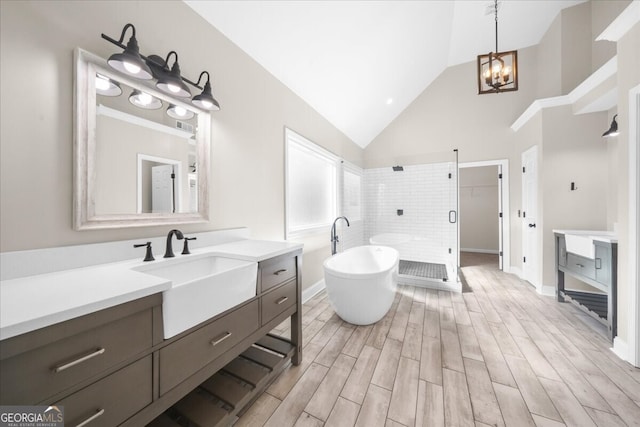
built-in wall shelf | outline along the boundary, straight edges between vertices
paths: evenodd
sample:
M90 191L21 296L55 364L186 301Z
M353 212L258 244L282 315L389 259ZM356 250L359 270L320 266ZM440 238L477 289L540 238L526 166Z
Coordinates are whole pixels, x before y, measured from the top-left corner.
M566 105L573 105L575 115L609 110L617 105L617 87L616 83L617 63L617 57L614 57L597 70L567 95L538 99L531 104L511 126L511 129L517 132L523 126L542 109ZM640 21L640 1L632 1L626 8L595 40L599 41L604 40L616 42Z
M617 86L616 82L617 64L617 56L615 56L592 74L568 94L555 97L543 98L535 100L531 104L511 126L511 129L517 132L521 128L542 109L567 105L573 105L574 110L574 114L583 114L601 111L607 111L617 105Z

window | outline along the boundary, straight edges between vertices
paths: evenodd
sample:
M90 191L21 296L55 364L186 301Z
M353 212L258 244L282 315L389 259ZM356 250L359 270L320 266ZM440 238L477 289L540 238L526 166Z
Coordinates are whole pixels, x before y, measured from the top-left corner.
M362 220L361 203L362 169L343 161L338 157L289 129L285 129L285 146L286 158L285 162L286 218L286 239L313 232L327 231L337 216L346 215L351 222Z
M293 235L309 232L318 231L331 225L337 214L337 175L339 160L336 156L316 145L300 135L286 128L285 132L286 156L286 233L287 239Z

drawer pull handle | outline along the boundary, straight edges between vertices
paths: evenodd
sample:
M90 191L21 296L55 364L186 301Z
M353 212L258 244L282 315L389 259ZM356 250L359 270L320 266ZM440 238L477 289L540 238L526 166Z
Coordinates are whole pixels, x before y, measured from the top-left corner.
M280 269L273 273L275 275L279 275L284 273L287 272L287 269Z
M581 268L584 268L584 265L579 263L576 263L577 266Z
M288 300L288 297L284 296L282 297L278 300L276 302L277 305L281 305L282 304Z
M214 346L218 345L220 343L228 338L232 335L232 333L227 331L228 332L226 332L215 338L211 341L211 345Z
M96 413L85 420L78 424L77 425L76 427L81 427L85 426L104 414L105 410L103 409L99 409Z
M102 348L99 348L93 352L86 355L63 365L57 366L52 369L56 374L63 371L74 366L89 360L104 353L106 349Z
M598 269L602 269L602 259L600 258L595 258L595 268Z

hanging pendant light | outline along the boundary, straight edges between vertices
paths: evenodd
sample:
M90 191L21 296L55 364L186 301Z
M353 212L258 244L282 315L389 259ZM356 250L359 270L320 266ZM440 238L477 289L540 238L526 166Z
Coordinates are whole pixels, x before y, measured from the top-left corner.
M160 75L156 84L159 89L169 94L180 97L190 97L191 95L190 90L183 80L181 76L177 53L174 51L170 51L164 62L168 70L169 58L173 55L175 57L174 62L169 72L165 72Z
M196 85L199 85L202 78L206 73L207 80L203 90L200 94L193 97L192 102L195 105L200 108L211 111L216 111L220 110L220 106L218 102L212 95L209 72L203 71L200 75L198 81Z
M615 114L612 120L610 127L602 136L605 137L614 137L618 135L619 134L618 125L616 120L617 114Z
M517 59L517 51L498 52L498 1L494 0L495 24L495 52L491 52L487 54L478 55L477 60L477 68L478 90L478 94L495 93L518 90Z
M153 78L152 73L150 69L140 55L138 44L136 37L135 27L129 23L123 28L120 39L118 41L108 38L103 34L103 37L115 44L121 47L127 29L131 27L132 34L123 52L111 55L107 62L111 67L128 75L139 79L148 80Z

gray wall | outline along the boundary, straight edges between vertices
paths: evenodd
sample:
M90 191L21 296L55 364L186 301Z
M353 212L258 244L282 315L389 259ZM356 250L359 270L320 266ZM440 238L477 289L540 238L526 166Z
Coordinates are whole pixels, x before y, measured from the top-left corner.
M1 130L0 185L2 200L0 208L0 252L157 236L166 233L167 227L160 227L77 232L72 229L72 136L73 48L80 47L106 58L120 49L100 38L102 32L117 39L124 25L129 22L135 25L142 53L164 55L171 50L178 50L182 74L194 80L203 69L211 72L213 92L223 108L212 115L212 143L211 222L204 224L179 227L186 233L242 226L250 227L254 238L284 239L284 126L290 128L357 165L362 165L362 150L236 46L181 1L0 1ZM310 240L305 249L305 286L321 279L321 260L329 254L328 237L323 234L321 239Z

